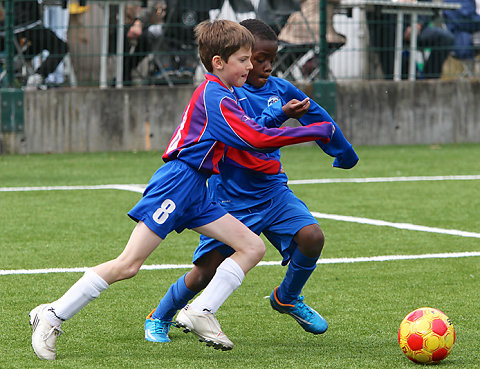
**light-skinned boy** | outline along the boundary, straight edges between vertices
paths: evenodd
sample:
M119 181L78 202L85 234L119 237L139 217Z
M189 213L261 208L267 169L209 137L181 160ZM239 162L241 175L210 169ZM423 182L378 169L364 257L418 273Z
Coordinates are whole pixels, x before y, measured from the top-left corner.
M29 314L32 327L32 347L39 358L50 360L56 359L56 339L61 332L61 324L72 317L113 283L136 275L147 258L171 231L180 232L187 228L229 245L236 251L221 264L204 292L214 289L217 284L225 287L213 294L217 309L241 283L246 273L262 259L266 248L260 238L208 197L206 181L213 174L218 174L218 163L226 154L227 145L239 149L251 150L248 161L241 164L266 173L277 173L282 170L279 162L257 151L270 151L280 146L319 139L329 142L335 129L330 122L322 122L310 127L300 127L285 129L267 129L259 126L245 114L238 105L232 89L243 85L252 66L250 62L251 49L254 43L252 34L243 27L232 21L201 22L196 31L202 61L209 72L205 81L195 91L163 156L165 163L152 176L142 198L128 214L137 223L122 253L116 258L89 269L64 295L54 302L37 306ZM234 345L223 334L213 313L201 310L196 317L191 317L192 329L201 339L216 348L229 349ZM210 328L204 331L205 322Z
M283 265L288 264L286 276L280 285L271 292L270 302L274 310L291 315L308 332L319 334L325 332L328 325L323 317L303 302L300 293L315 268L324 244L324 233L303 202L297 198L287 186L288 177L284 174L263 175L229 165L228 158L221 166L221 174L209 178L209 194L228 211L257 234L263 233L283 256ZM278 127L288 118L298 118L304 126L317 121L328 121L336 124L328 113L315 102L309 100L305 94L286 80L271 76L274 61L277 54L278 44L277 36L270 27L260 20L252 19L240 22L255 36L255 44L251 59L253 67L244 86L235 89L243 109L251 116L263 114L263 118L255 121ZM181 277L172 285L155 310L150 313L145 322L145 339L154 342L171 342L168 334L174 315L210 281L217 267L234 250L215 240L202 236L200 243L194 254L194 268ZM353 167L358 161L358 156L337 126L330 143L318 142L319 146L328 154L335 157L333 166L347 169ZM185 312L198 303L196 298L186 310L181 310L176 322L183 327ZM241 156L246 153L229 147L230 157ZM280 159L280 150L267 154L271 158Z

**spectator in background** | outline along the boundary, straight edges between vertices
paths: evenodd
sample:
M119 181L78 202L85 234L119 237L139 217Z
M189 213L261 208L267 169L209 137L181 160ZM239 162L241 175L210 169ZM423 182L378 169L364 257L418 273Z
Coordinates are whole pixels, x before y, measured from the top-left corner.
M431 16L418 16L418 22L415 26L418 32L417 44L420 49L430 49L429 55L425 54L426 58L423 69L423 78L440 78L442 73L442 68L445 61L452 51L455 40L453 34L446 29L432 25L433 19ZM396 15L390 14L382 14L379 9L377 11L367 12L367 19L369 27L370 39L371 46L376 50L385 79L393 79L396 22ZM411 30L410 17L406 15L404 25L404 43L410 43ZM408 56L405 52L402 59L402 79L407 78L408 64ZM419 1L432 2L429 0L421 0Z
M59 5L46 5L43 9L43 18L44 26L52 30L62 41L67 42L67 36L70 14L67 0L65 6ZM46 79L46 84L55 86L62 85L65 81L64 65L63 60L57 67L55 71L49 74Z
M31 1L14 1L14 32L17 40L25 40L22 44L24 46L23 55L29 61L44 50L49 52L48 56L35 71L33 74L28 77L27 84L27 89L35 89L41 87L46 77L55 70L64 57L68 52L68 47L67 43L57 37L53 31L43 26L40 15L40 7L38 1L35 0ZM3 18L0 23L0 32L2 36L0 40L0 48L4 50L4 39L5 29ZM4 7L4 0L1 5Z
M450 2L461 3L461 9L443 11L445 22L450 32L452 32L455 37L454 56L459 59L473 59L474 55L473 42L473 34L476 32L480 32L480 14L477 12L475 0L445 0L445 2Z
M132 85L132 73L144 58L151 53L154 48L154 40L159 38L162 33L162 23L164 22L166 7L165 1L160 0L148 0L146 8L139 5L127 5L125 8L125 26L124 49L123 81L125 85ZM115 27L111 27L111 35L109 44L111 53L116 49L116 34Z
M202 21L210 18L210 10L219 9L223 6L224 0L148 0L147 7L131 6L126 6L126 25L124 72L124 81L128 84L132 77L131 73L146 56L154 51L161 51L163 55L156 55L154 61L156 70L153 70L155 83L162 83L167 79L172 79L177 83L192 83L195 69L198 64L196 41L194 35L194 27ZM114 36L109 44L116 48L115 36Z
M216 9L222 9L225 0L184 0L180 1L176 0L166 0L167 4L166 19L166 26L164 31L163 48L168 54L161 63L168 77L172 77L176 80L175 83L192 83L195 69L199 64L197 53L197 44L194 35L194 27L203 21L210 19L210 11ZM237 4L232 1L230 4L233 8L237 8Z

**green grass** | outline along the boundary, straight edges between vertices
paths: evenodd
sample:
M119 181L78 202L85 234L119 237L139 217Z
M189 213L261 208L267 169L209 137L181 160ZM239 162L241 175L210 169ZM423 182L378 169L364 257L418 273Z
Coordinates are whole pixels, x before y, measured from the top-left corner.
M382 368L411 368L416 367L400 351L396 336L399 324L408 312L424 305L442 309L453 321L458 336L452 355L436 367L447 368L479 368L478 333L480 329L479 296L480 258L425 259L319 265L304 289L306 302L324 315L330 326L324 335L314 336L303 331L292 318L273 312L265 298L284 276L286 268L279 266L258 266L248 274L242 286L224 304L217 315L223 329L236 346L231 352L219 352L207 347L175 328L171 331L172 344L154 344L143 340L143 321L167 289L185 270L142 271L133 279L115 284L63 326L65 333L58 340L58 358L54 363L37 360L30 346L31 329L27 318L28 312L38 304L57 298L80 277L79 273L0 275L0 368ZM70 191L0 192L0 270L92 266L117 256L121 252L134 224L125 214L141 198L139 193L114 190L78 190ZM291 185L292 190L315 212L344 215L480 233L480 188L478 180L464 181L436 181ZM480 175L480 145L373 147L359 147L357 151L361 159L357 167L348 171L331 168L332 160L314 147L307 145L283 149L283 162L290 179L458 175ZM160 152L0 156L0 187L146 183L161 163ZM480 239L318 219L327 239L322 258L333 258L480 251ZM149 258L147 264L189 264L198 236L187 230L180 235L171 234ZM281 260L273 247L267 247L266 260Z

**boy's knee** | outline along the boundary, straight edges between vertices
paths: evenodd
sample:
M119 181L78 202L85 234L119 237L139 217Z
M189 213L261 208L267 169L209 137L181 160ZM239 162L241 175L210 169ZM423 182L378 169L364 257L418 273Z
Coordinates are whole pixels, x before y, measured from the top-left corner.
M137 275L140 268L136 266L132 265L123 270L122 275L122 279L129 279Z
M317 225L311 225L303 228L298 232L294 238L298 246L298 248L302 253L303 255L314 258L319 257L323 249L325 241L325 237L321 228Z
M205 288L211 280L215 274L219 265L224 261L226 257L216 249L205 254L198 259L195 263L193 268L186 274L185 278L185 282L188 288L194 292L198 292Z
M186 285L190 290L195 292L199 292L205 288L212 279L216 272L216 268L208 268L195 266L191 271L189 271L185 277L185 281Z
M116 259L113 268L116 275L116 280L118 281L126 279L129 279L137 275L139 270L140 270L141 265L138 265L134 263L128 263L124 261Z
M251 244L248 250L249 255L251 255L251 258L260 261L264 256L266 251L266 247L262 239L258 236Z

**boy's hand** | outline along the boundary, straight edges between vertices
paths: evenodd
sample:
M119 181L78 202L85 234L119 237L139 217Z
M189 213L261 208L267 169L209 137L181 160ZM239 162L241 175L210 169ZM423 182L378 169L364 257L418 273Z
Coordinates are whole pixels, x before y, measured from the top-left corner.
M282 108L283 112L290 118L298 119L302 117L308 110L310 106L310 101L308 97L301 101L300 101L296 99L293 99L286 103Z

